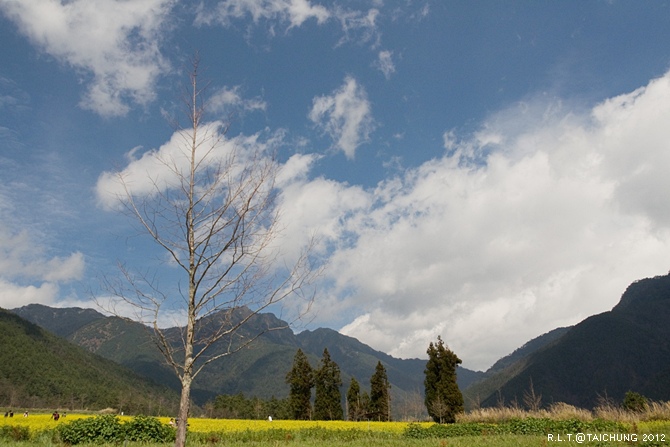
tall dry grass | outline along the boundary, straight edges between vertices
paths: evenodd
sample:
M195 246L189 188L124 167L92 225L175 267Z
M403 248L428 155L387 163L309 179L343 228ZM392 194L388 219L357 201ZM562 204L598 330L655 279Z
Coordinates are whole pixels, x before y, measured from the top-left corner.
M547 408L536 411L528 411L517 406L505 407L481 408L457 415L456 422L468 422L501 423L513 419L536 418L548 418L556 420L566 420L575 419L587 422L595 419L599 419L627 423L632 423L654 421L670 421L670 402L649 402L645 410L640 412L628 411L619 406L605 402L598 406L593 411L579 408L563 403L556 403Z
M622 422L627 422L631 423L664 420L670 420L670 402L657 402L649 401L644 411L636 412L628 411L618 406L610 404L604 404L599 406L594 409L594 414L597 418Z
M501 423L512 419L537 418L547 418L557 420L561 420L576 419L584 421L590 421L594 419L594 415L590 410L581 409L565 403L554 403L549 408L532 411L525 410L517 406L505 407L481 408L457 415L457 422L470 422Z

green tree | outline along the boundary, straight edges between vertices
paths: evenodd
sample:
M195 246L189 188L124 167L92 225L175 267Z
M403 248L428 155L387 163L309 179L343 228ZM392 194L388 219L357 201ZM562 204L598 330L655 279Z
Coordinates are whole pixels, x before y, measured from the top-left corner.
M327 349L324 349L320 367L315 374L315 384L316 390L314 408L314 417L318 420L339 420L343 419L343 413L340 388L342 385L340 370L339 366L332 360Z
M366 419L367 420L371 419L370 418L370 397L367 391L363 391L360 398L361 402L361 417Z
M636 412L640 413L645 411L648 409L648 405L647 398L640 394L632 391L628 391L625 395L623 400L622 407L627 411L632 412Z
M438 336L437 344L431 342L427 351L429 357L425 371L425 403L429 414L435 422L444 423L454 423L456 414L463 412L463 398L456 381L456 366L462 362L453 352L444 345L442 339Z
M349 388L346 395L347 403L347 413L348 420L353 421L359 421L365 415L365 411L362 404L360 389L360 386L357 380L353 377L352 377Z
M387 376L386 370L382 363L378 361L375 371L370 380L371 385L370 394L370 406L369 411L374 419L381 421L390 421L390 385Z
M314 372L306 356L301 349L297 349L292 368L288 373L286 377L286 382L290 385L289 404L290 413L293 419L302 420L309 420L311 417L311 390L314 385Z
M267 402L266 409L267 415L277 419L290 419L291 415L289 407L289 403L288 399L278 399L274 396Z

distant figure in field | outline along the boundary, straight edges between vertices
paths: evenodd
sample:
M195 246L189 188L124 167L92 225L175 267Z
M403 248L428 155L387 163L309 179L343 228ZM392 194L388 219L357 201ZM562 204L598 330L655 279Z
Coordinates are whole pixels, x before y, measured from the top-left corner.
M59 413L56 411L54 411L53 415L52 413L52 418L54 421L58 421L60 417Z
M14 414L12 409L11 411L10 409L9 413L9 417L13 417Z
M271 422L272 422L272 416L268 416L268 421Z
M23 415L24 419L26 416L27 418L29 414L28 411L25 411Z

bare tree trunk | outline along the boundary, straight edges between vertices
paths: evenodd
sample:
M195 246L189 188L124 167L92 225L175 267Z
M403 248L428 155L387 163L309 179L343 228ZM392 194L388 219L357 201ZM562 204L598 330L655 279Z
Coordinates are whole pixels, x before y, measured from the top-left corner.
M186 443L186 439L190 406L190 394L193 377L193 351L195 315L192 312L189 316L186 330L184 366L181 382L182 387L177 424L177 430L175 443L175 447L185 447Z
M175 447L186 447L186 438L188 422L188 417L190 406L190 392L192 379L190 375L182 377L182 386L180 403L177 424L177 430L176 434Z

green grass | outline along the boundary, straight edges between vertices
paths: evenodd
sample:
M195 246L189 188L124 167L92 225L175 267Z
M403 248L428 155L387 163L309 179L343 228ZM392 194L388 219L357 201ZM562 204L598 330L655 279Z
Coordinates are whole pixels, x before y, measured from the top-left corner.
M425 439L421 440L409 439L386 439L382 441L373 438L348 441L340 440L332 440L326 441L314 439L279 441L270 442L266 441L256 441L246 442L242 441L201 444L188 443L189 447L283 447L375 447L379 446L390 447L526 447L549 446L553 445L562 447L581 446L630 446L630 443L607 443L587 442L583 443L571 442L547 442L547 436L505 435L495 435L497 436L459 437L444 439ZM61 445L53 444L48 441L41 442L37 440L32 442L19 442L10 444L6 447L62 447ZM167 444L156 444L128 443L125 447L166 447ZM119 444L82 444L81 447L120 447ZM647 446L668 445L668 443L663 444L641 443L631 445Z

